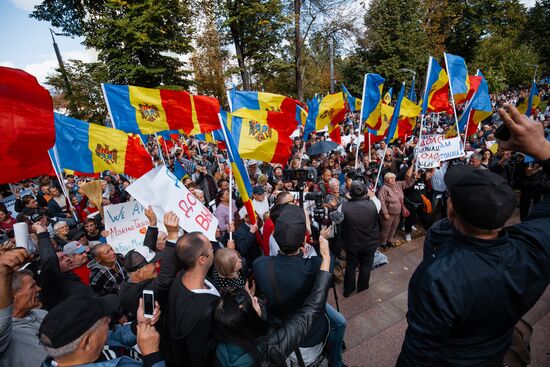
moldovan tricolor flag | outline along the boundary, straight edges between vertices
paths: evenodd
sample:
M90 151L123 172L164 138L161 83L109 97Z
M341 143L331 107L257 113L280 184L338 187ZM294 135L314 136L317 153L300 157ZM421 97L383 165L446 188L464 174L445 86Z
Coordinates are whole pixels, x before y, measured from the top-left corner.
M340 92L333 94L329 94L321 98L317 97L310 101L308 101L308 114L306 124L304 131L304 136L308 136L310 132L322 130L330 124L332 124L332 130L340 123L343 121L346 113L346 109L344 100L344 96L342 92Z
M470 88L470 82L465 61L462 57L453 55L448 53L444 53L445 63L447 69L447 73L450 80L449 84L451 89L455 105L466 101L467 96Z
M285 114L284 116L293 120L287 122L293 125L293 132L297 125L301 125L303 111L300 106L300 102L291 98L281 95L270 93L254 91L239 91L234 88L228 92L231 105L231 110L234 115L246 118L251 118L257 121L267 123L267 113L264 119L258 116L252 117L238 114L242 110L258 110L266 112L277 112ZM284 118L282 116L278 118Z
M369 128L373 128L378 124L380 115L380 106L382 99L382 91L385 80L384 78L377 74L368 73L365 76L364 80L361 113L361 119L365 122L365 126Z
M153 168L151 157L141 142L139 136L128 134L122 131L89 123L55 113L55 128L56 136L55 149L61 167L86 173L101 172L107 170L113 170L118 173L123 173L138 179Z
M230 118L229 114L224 111L221 111L220 116L222 128L222 132L227 148L228 156L231 166L233 176L242 200L252 224L256 223L256 218L252 202L252 186L246 169L239 153L239 150L233 139L232 133L229 129L226 123Z
M342 85L342 91L344 95L344 97L347 103L348 107L351 112L355 112L360 111L362 102L362 100L355 97L351 95L351 94L347 89L343 83Z
M42 175L55 175L48 151L55 143L55 132L52 100L48 91L39 85L35 77L21 70L5 67L0 67L0 127L2 131L0 135L0 154L2 158L0 166L0 183L10 183Z
M480 77L481 81L477 89L470 102L463 113L458 122L460 132L461 131L465 131L467 136L470 136L476 133L480 122L492 115L492 106L487 82L479 70L478 70L476 75Z
M198 95L193 95L185 91L155 89L124 85L102 84L105 99L115 128L131 133L152 134L160 131L181 129L185 133L189 135L199 134L219 129L218 115L220 108L219 102L216 98Z
M273 163L286 164L291 153L292 142L288 133L284 133L279 131L267 124L263 124L257 121L248 119L244 119L223 111L221 114L224 124L230 131L232 136L232 140L238 150L240 157L247 159L253 159Z
M434 57L430 56L429 59L425 88L422 98L421 107L421 113L425 114L428 112L441 112L446 111L450 108L448 92L448 78L447 74Z

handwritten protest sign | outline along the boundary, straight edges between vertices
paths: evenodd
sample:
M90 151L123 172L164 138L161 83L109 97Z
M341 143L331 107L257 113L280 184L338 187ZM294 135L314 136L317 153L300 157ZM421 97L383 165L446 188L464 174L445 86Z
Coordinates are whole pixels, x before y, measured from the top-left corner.
M218 221L206 207L196 199L194 195L164 166L159 166L137 180L126 189L130 194L143 205L151 205L158 218L160 213L171 211L175 212L178 216L180 220L179 225L187 232L192 232L197 231L203 233L211 240L215 240L215 232L218 225Z
M119 204L106 206L104 208L105 227L109 234L107 240L115 252L125 254L132 249L142 245L149 223L144 213L145 208L138 201L132 201Z
M464 150L462 145L462 141L460 137L453 137L455 138L446 139L441 142L439 152L440 160L443 161L450 160L456 158L462 157L465 155Z
M2 199L3 204L6 206L7 210L11 213L11 217L15 219L18 213L15 210L15 203L16 199L15 195L11 195Z
M187 232L201 232L211 240L215 241L215 234L218 223L217 218L201 203L194 196L165 166L158 173L153 182L152 187L157 195L158 202L160 202L162 207L165 211L172 211L176 213L180 220L180 226Z
M419 143L419 146L416 153L417 155L417 168L422 169L427 169L437 167L439 167L440 163L440 156L439 152L441 143L444 139L443 135L429 135L427 136L423 136Z

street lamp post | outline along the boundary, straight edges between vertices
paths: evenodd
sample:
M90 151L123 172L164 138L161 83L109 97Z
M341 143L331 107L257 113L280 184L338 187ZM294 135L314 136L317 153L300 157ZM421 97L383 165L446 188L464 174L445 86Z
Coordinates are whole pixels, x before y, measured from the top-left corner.
M64 65L59 48L55 40L54 35L54 34L57 35L50 27L50 31L53 43L54 51L55 51L62 77L67 90L67 94L70 95L72 94L72 90Z

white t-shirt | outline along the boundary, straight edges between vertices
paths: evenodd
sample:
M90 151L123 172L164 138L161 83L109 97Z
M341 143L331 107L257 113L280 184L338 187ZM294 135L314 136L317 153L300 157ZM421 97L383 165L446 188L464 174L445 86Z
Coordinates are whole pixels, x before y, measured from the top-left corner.
M262 219L263 221L264 215L265 213L269 212L269 202L267 198L267 196L262 202L258 201L254 198L252 202L254 209Z

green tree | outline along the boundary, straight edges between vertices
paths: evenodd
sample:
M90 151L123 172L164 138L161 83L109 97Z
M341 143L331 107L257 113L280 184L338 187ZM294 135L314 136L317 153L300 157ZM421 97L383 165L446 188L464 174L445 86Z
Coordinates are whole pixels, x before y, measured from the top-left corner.
M477 48L475 57L472 63L472 67L481 69L488 81L492 92L499 92L509 87L527 86L531 82L533 75L533 70L525 64L538 64L538 54L527 44L514 45L514 40L509 38L504 38L500 36L491 36L481 42Z
M255 76L265 75L270 69L270 65L275 58L282 39L283 26L286 21L282 13L282 5L280 0L222 0L220 4L220 13L223 20L222 26L226 33L226 40L234 44L243 90L250 90L252 81Z
M540 59L545 63L542 71L550 72L550 8L550 0L537 0L534 6L529 10L527 20L523 31L520 36L520 40L532 46L538 54Z
M221 48L220 34L217 29L214 13L214 5L213 1L204 1L202 4L202 12L207 15L202 27L203 31L196 37L195 41L196 45L190 59L193 69L194 81L198 94L211 95L217 97L224 106L227 99L226 95L225 76L224 71L227 67L229 56L229 52Z
M98 59L105 64L108 81L117 83L153 87L161 85L189 85L185 78L190 73L184 69L185 63L178 57L191 51L192 29L191 24L192 14L189 8L190 3L177 0L46 0L37 6L31 16L40 20L50 21L53 25L62 29L65 34L72 36L84 36L83 45L98 50Z
M85 63L79 60L70 60L64 64L72 89L72 93L68 94L65 83L59 70L54 74L46 77L46 83L54 88L53 95L54 109L59 110L66 110L70 116L87 121L100 124L104 124L107 113L101 89L101 82L105 81L106 71L102 63Z
M425 71L429 54L427 47L427 37L422 27L423 9L419 0L372 0L365 16L366 33L364 42L366 50L363 54L364 60L370 67L370 72L378 73L386 78L386 85L397 85L407 77L398 69L405 68L416 70L419 74Z

